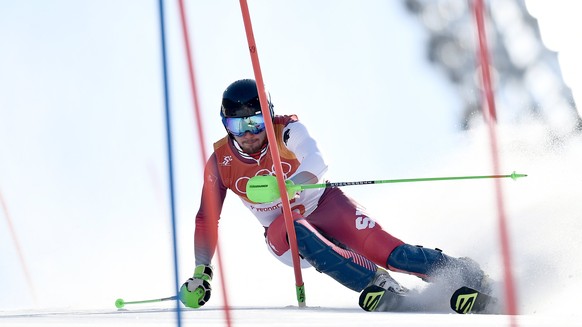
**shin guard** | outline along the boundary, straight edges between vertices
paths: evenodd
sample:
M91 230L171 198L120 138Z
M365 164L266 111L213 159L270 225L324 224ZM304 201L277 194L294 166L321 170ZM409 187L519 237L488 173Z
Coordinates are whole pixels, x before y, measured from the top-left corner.
M438 249L429 249L418 246L414 246L407 244L396 247L387 259L387 267L392 270L416 275L428 282L439 281L443 281L449 284L454 284L459 283L464 286L468 286L477 289L482 289L482 285L485 275L477 263L468 258L454 258L444 254Z
M440 250L434 249L427 249L420 246L414 246L407 244L403 244L394 249L388 258L387 263L388 268L391 270L409 273L416 275L426 280L431 274L434 271L441 267L445 266L451 258L443 254Z
M362 256L352 251L343 249L337 246L325 238L304 219L299 219L294 222L297 237L297 241L299 252L306 260L320 272L327 274L343 285L355 291L359 292L365 288L373 279L376 273L377 267L374 263Z

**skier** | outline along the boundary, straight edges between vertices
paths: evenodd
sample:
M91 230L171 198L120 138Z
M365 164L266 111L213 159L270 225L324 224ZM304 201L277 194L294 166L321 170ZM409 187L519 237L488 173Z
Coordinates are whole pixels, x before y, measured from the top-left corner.
M268 94L268 105L273 121L277 144L269 144L255 80L243 79L234 82L224 91L220 113L227 135L214 144L214 152L206 163L201 205L196 217L194 241L196 266L193 277L188 279L180 288L180 300L188 307L197 308L205 304L210 297L213 270L211 263L217 243L219 214L228 189L235 193L265 228L265 238L269 251L285 264L292 264L280 198L270 203L255 203L246 196L246 184L252 176L275 175L270 146L278 146L286 182L296 184L323 183L327 166L314 140L295 115L274 116L273 105ZM466 258L453 258L438 250L407 244L387 232L364 211L359 205L337 188L308 189L290 196L299 253L302 267L313 266L320 272L328 275L347 287L359 293L371 285L386 292L404 294L408 291L391 277L388 270L413 274L429 282L456 283L476 289L482 289L485 277L483 272L473 260ZM366 311L379 310L376 302L360 298L360 306Z

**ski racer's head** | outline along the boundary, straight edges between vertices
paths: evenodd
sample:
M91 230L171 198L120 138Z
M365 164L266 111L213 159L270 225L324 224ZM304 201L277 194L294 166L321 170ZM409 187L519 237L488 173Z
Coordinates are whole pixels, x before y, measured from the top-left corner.
M264 118L262 114L256 82L251 79L243 79L234 82L227 87L223 94L220 114L222 119L222 122L227 132L240 146L244 152L251 154L259 152L267 141ZM267 92L269 110L272 118L274 116L273 105Z

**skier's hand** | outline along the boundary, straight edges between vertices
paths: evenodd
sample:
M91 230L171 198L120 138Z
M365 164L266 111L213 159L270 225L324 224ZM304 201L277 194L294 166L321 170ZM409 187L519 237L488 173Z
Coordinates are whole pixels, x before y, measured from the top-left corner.
M286 187L287 189L288 197L290 200L299 197L300 189L295 188L295 183L290 179L286 180L285 181Z
M181 287L179 297L181 302L186 306L192 308L198 308L205 304L209 300L211 293L211 288L210 283L213 276L213 268L209 265L198 265L195 269L193 277L188 279Z

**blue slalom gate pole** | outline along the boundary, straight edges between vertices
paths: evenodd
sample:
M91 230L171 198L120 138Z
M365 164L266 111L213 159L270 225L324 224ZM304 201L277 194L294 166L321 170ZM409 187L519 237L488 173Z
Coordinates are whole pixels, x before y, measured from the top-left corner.
M169 182L170 200L171 218L173 241L174 272L175 282L175 294L179 294L179 282L178 256L175 207L174 185L173 170L171 126L170 106L167 67L165 31L164 12L164 5L163 0L159 0L160 27L162 62L164 93L165 114L167 145L168 170ZM176 296L177 327L181 327L181 310L179 297Z

